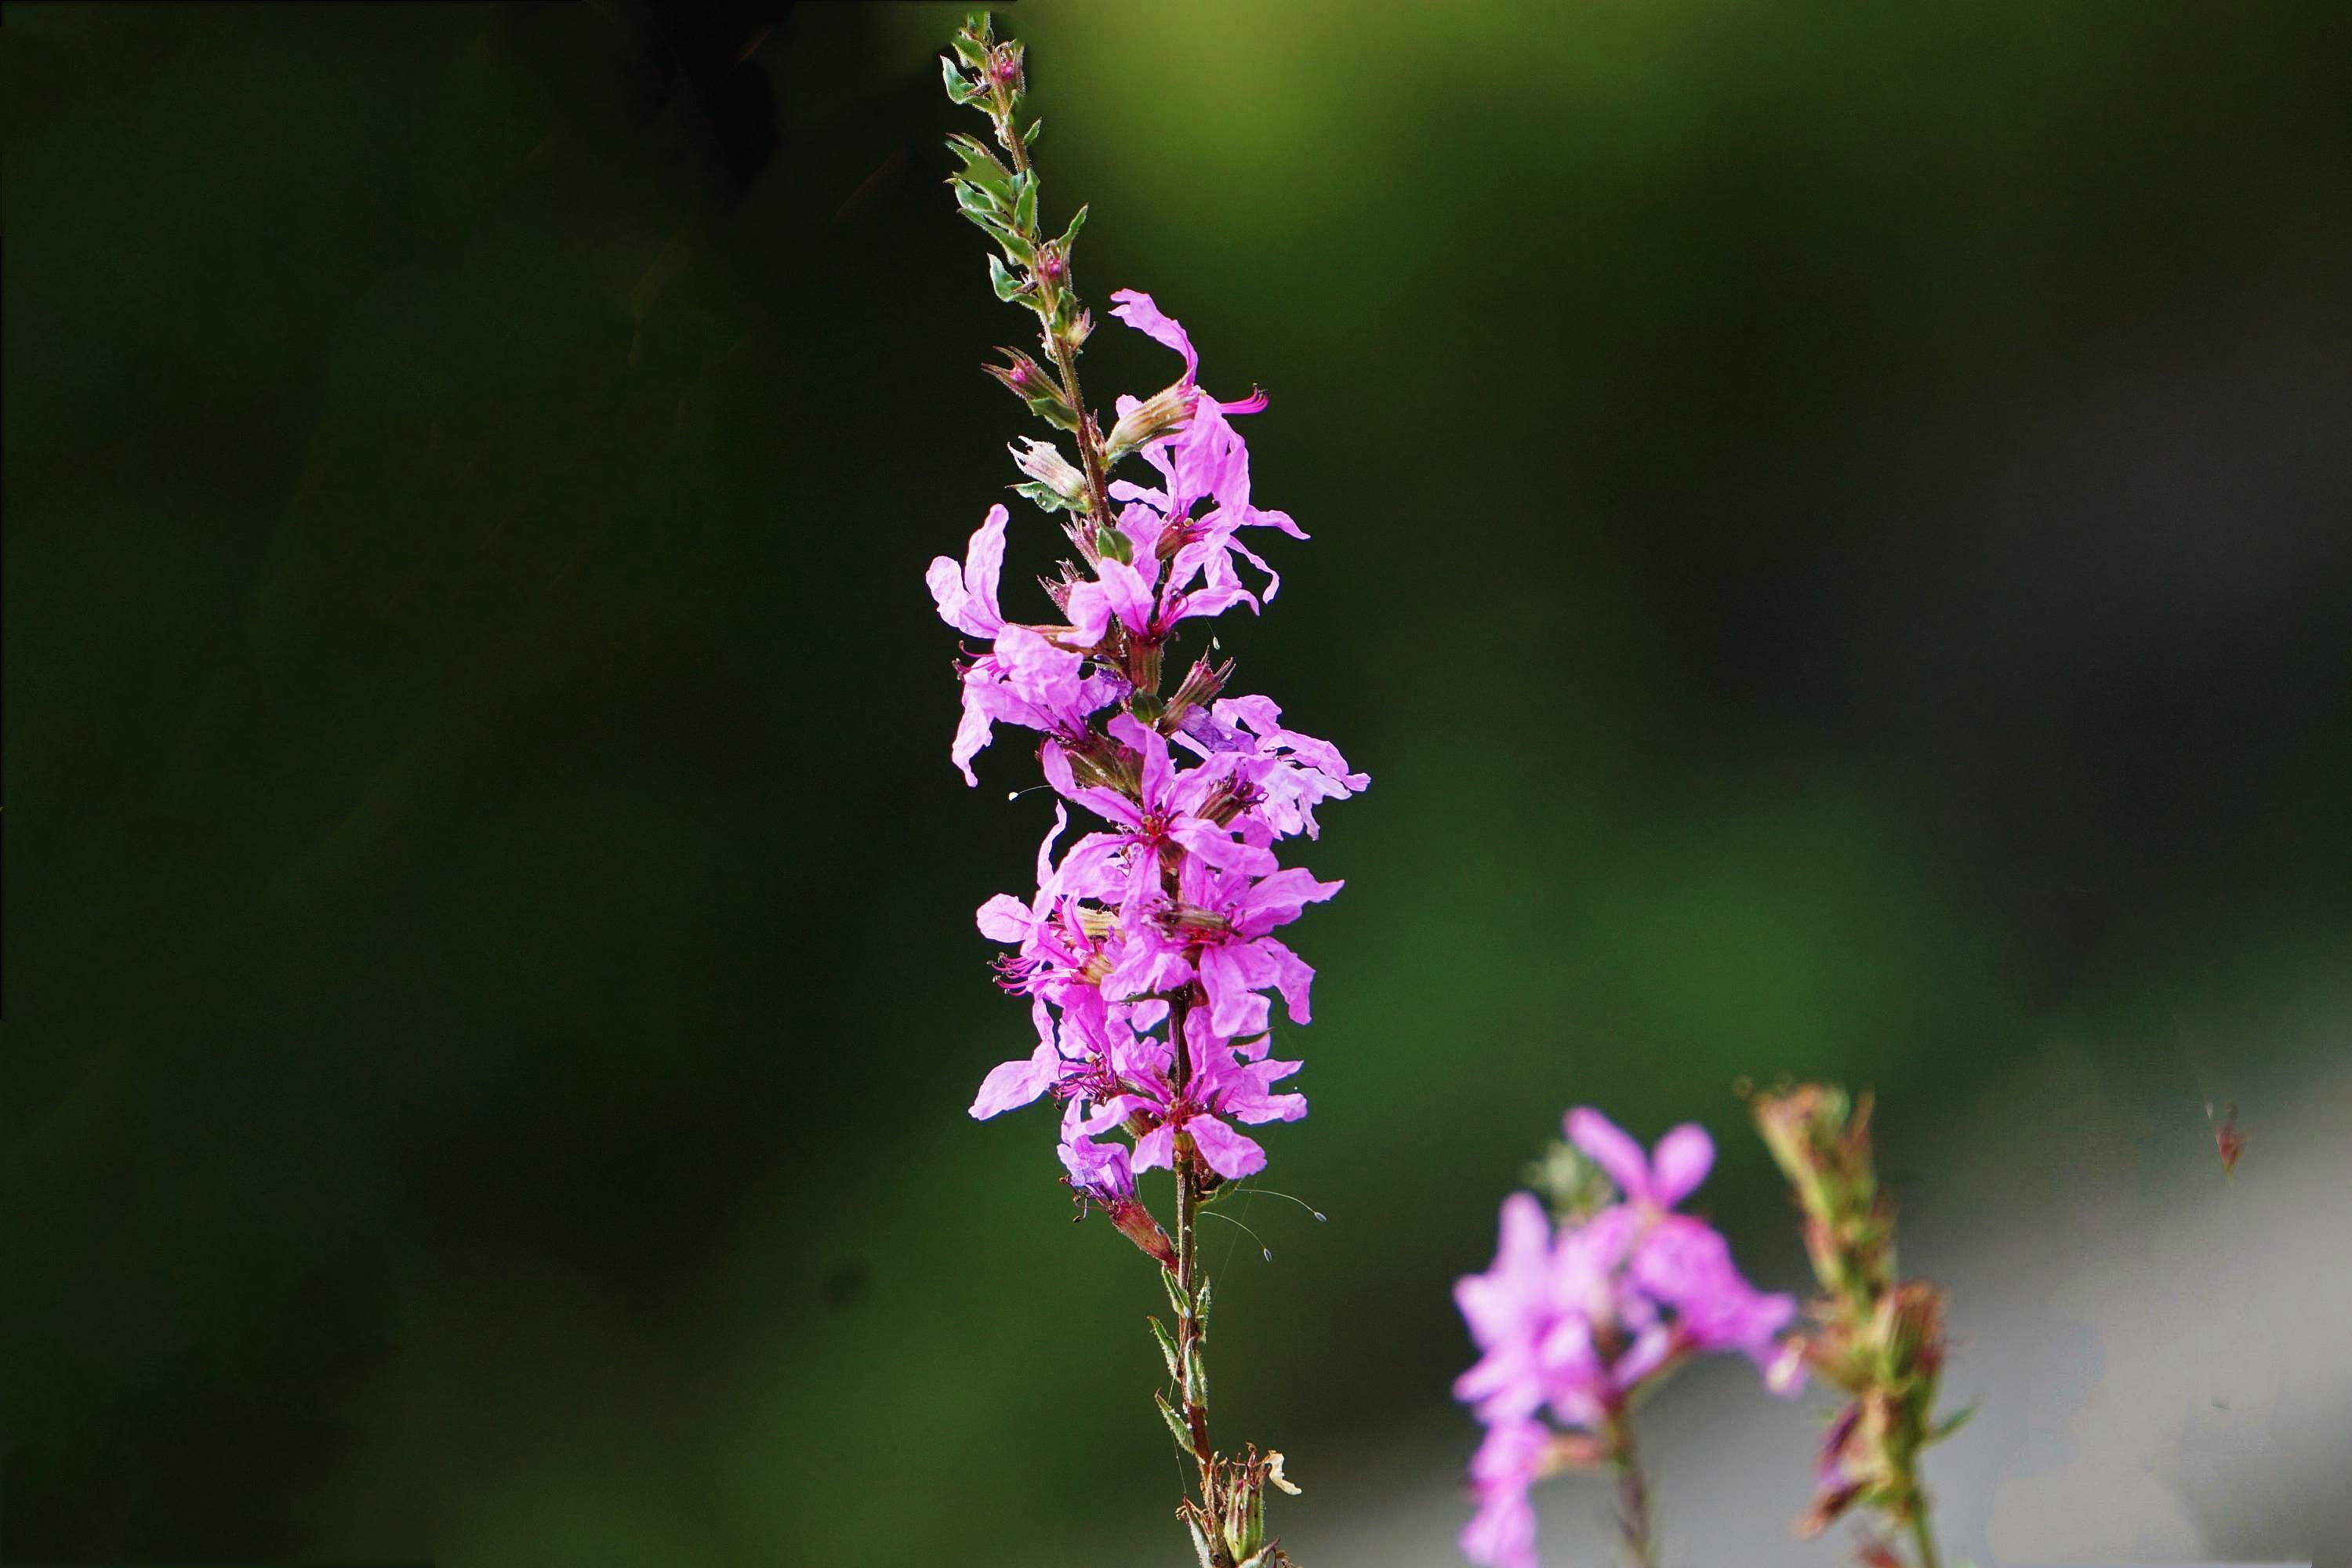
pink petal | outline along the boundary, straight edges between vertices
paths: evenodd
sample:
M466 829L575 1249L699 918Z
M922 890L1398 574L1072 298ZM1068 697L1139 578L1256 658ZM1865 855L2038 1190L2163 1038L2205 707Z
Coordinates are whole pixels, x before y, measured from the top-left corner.
M1003 1063L988 1075L968 1113L975 1119L984 1120L1034 1100L1053 1082L1059 1070L1059 1057L1052 1046L1041 1044L1029 1058Z
M1648 1165L1639 1143L1595 1110L1580 1107L1570 1110L1565 1119L1565 1129L1570 1141L1601 1167L1629 1199L1641 1199L1649 1196L1651 1185Z
M1195 1116L1188 1121L1185 1127L1204 1161L1226 1180L1237 1180L1263 1170L1267 1160L1261 1145L1213 1117Z
M1198 356L1181 325L1160 310L1149 294L1130 289L1115 290L1111 296L1115 303L1111 314L1182 356L1186 366L1185 381L1190 382L1197 375Z
M1670 1131L1654 1148L1652 1198L1660 1207L1673 1207L1696 1189L1710 1171L1715 1151L1708 1134L1696 1124L1684 1124Z

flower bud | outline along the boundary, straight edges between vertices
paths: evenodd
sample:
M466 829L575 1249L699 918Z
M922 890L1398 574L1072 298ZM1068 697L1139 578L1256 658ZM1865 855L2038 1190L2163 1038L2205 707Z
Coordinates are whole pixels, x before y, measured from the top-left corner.
M1054 445L1024 437L1021 447L1011 447L1019 469L1069 508L1083 509L1087 491L1086 474L1069 463Z
M1009 94L1019 93L1024 89L1023 45L1010 41L991 49L985 68L988 80Z
M1058 242L1048 241L1037 247L1035 259L1030 270L1048 290L1058 290L1067 282L1069 276L1069 263Z
M1032 411L1062 429L1070 430L1076 428L1076 418L1056 379L1029 356L1013 348L1000 348L1007 362L1004 365L987 364L982 368L1024 401Z
M1106 1212L1117 1229L1140 1249L1159 1262L1164 1268L1174 1269L1178 1265L1177 1255L1168 1236L1140 1202L1131 1197L1124 1197L1103 1204Z
M1108 458L1114 462L1141 446L1172 434L1191 419L1199 394L1196 388L1180 381L1126 411L1114 426L1107 439Z
M1941 1368L1945 1352L1943 1322L1945 1293L1927 1279L1906 1281L1880 1300L1877 1331L1888 1365L1896 1378L1920 1374L1931 1377Z

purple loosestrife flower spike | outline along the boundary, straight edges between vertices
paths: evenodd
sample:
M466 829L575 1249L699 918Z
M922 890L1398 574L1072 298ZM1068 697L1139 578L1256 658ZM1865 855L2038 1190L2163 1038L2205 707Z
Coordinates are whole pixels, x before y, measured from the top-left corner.
M976 911L980 932L1008 949L995 961L1001 986L1029 1002L1034 1047L986 1073L969 1110L984 1121L1043 1100L1062 1107L1056 1153L1081 1217L1097 1211L1164 1271L1177 1317L1168 1350L1177 1399L1161 1410L1198 1481L1181 1510L1206 1568L1282 1568L1287 1561L1264 1526L1265 1491L1291 1489L1278 1452L1220 1454L1209 1445L1205 1360L1208 1284L1200 1268L1196 1218L1211 1192L1265 1169L1268 1149L1246 1131L1305 1116L1307 1097L1284 1087L1303 1064L1273 1055L1273 994L1294 1024L1307 1024L1313 970L1276 933L1342 887L1282 862L1281 845L1319 834L1316 809L1369 786L1330 743L1283 726L1281 708L1265 696L1226 695L1234 665L1197 661L1173 695L1162 695L1166 654L1192 624L1273 601L1280 581L1242 531L1307 537L1287 514L1254 502L1247 449L1232 419L1265 409L1264 394L1220 401L1200 385L1200 355L1185 329L1143 292L1118 290L1113 316L1181 356L1181 375L1155 394L1118 397L1108 434L1086 400L1076 364L1094 323L1078 293L1073 255L1085 209L1057 236L1042 226L1024 54L979 18L961 32L943 68L950 99L987 115L995 142L954 136L956 204L996 247L988 263L995 294L1035 317L1044 358L1009 348L992 374L1070 445L1024 437L1013 448L1020 494L1054 517L1075 549L1034 609L1007 611L999 595L1011 514L993 505L959 559L936 557L925 576L938 615L965 640L958 668L962 711L949 757L969 785L1001 725L1032 731L1042 774L1059 798L1029 895L997 894ZM1173 1224L1164 1229L1148 1209L1138 1178L1161 1169L1174 1178ZM1097 821L1058 853L1073 805ZM1131 458L1148 483L1114 475Z
M1562 1469L1610 1466L1618 1470L1621 1522L1638 1562L1650 1562L1647 1496L1633 1447L1631 1414L1635 1405L1691 1355L1736 1349L1765 1367L1777 1358L1775 1339L1795 1312L1790 1298L1757 1292L1739 1274L1719 1233L1675 1207L1697 1188L1712 1164L1713 1145L1703 1130L1688 1124L1667 1133L1652 1155L1599 1112L1579 1107L1564 1121L1570 1141L1615 1185L1614 1199L1588 1214L1554 1219L1533 1194L1516 1192L1504 1201L1496 1260L1487 1272L1461 1279L1454 1294L1481 1359L1456 1381L1454 1394L1488 1430L1471 1468L1477 1510L1460 1539L1465 1555L1489 1568L1534 1568L1537 1559L1530 1489L1541 1478Z

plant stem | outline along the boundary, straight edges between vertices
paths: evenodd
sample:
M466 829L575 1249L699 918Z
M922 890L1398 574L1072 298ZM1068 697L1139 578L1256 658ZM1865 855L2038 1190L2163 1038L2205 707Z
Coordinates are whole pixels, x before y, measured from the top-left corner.
M1918 1568L1940 1568L1939 1559L1924 1499L1916 1500L1911 1521L1912 1531L1917 1550L1919 1561Z
M1180 1319L1179 1345L1182 1415L1191 1436L1199 1476L1201 1504L1205 1519L1213 1521L1220 1516L1213 1454L1208 1436L1207 1390L1195 1383L1194 1366L1205 1367L1205 1329L1197 1311L1187 1310ZM1178 1287L1189 1303L1198 1300L1199 1287L1197 1218L1202 1200L1197 1170L1188 1139L1179 1137L1171 1156L1177 1190L1176 1243ZM1192 1004L1188 992L1181 992L1170 1001L1169 1026L1174 1052L1173 1069L1179 1086L1189 1083L1190 1068L1184 1026ZM1212 1552L1222 1561L1223 1547L1211 1530Z
M1648 1490L1631 1421L1622 1412L1611 1415L1606 1431L1616 1478L1619 1527L1629 1557L1635 1568L1656 1568L1655 1549L1652 1535Z

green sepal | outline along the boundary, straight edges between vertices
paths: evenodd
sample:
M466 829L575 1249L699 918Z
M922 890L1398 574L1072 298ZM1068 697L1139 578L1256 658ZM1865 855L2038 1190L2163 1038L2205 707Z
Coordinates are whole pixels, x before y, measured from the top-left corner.
M1201 1568L1215 1568L1214 1561L1208 1540L1194 1519L1187 1513L1184 1521L1195 1548Z
M1071 254L1072 248L1087 216L1088 207L1083 205L1076 213L1058 241L1059 247L1066 258Z
M1048 513L1077 510L1045 484L1034 481L1024 481L1013 487L1015 491Z
M1058 399L1042 395L1025 400L1031 411L1056 428L1074 433L1080 427L1077 419Z
M1147 1316L1147 1321L1160 1349L1170 1379L1174 1382L1181 1377L1179 1353L1173 1339L1157 1318Z
M1196 1458L1190 1430L1181 1415L1170 1405L1163 1395L1155 1390L1153 1396L1156 1405L1169 1427L1181 1453L1189 1458Z
M992 254L986 257L992 288L997 298L1002 301L1011 302L1021 297L1028 287L1026 282L1013 274L998 256Z

